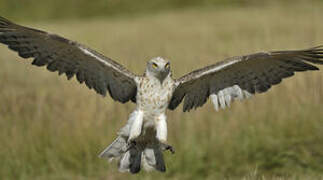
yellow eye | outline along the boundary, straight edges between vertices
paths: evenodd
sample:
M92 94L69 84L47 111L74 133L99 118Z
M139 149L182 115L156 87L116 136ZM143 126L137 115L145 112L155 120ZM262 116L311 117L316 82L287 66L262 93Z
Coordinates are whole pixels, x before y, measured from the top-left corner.
M168 62L165 66L166 70L167 69L171 66L170 65Z
M155 63L153 63L152 66L155 70L156 69L158 68L158 65Z

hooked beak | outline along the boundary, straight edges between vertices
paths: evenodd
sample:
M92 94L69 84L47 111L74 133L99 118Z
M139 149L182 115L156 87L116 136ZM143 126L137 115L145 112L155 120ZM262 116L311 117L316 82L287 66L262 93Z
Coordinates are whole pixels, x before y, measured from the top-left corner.
M162 69L164 70L161 70L158 76L158 78L161 84L162 84L166 77L168 76L169 72L167 69Z

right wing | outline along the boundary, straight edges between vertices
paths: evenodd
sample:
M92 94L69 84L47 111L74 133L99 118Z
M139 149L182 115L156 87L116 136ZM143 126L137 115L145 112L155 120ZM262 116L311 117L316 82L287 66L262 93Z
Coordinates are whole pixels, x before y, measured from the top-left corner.
M184 112L204 105L208 98L210 97L217 111L219 107L224 108L231 105L229 104L235 99L242 99L251 96L252 94L266 92L273 85L279 84L283 79L294 75L294 72L313 70L318 70L318 67L311 64L323 64L323 45L309 49L289 51L277 51L257 53L243 56L232 57L220 62L192 72L176 80L176 88L170 103L169 105L169 109L173 110L184 100L183 112Z

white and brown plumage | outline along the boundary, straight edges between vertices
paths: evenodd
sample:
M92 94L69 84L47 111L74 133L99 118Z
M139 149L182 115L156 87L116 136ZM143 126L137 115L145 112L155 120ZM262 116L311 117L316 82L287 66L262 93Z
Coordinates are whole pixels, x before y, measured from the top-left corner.
M116 62L84 46L56 35L18 25L0 17L0 42L7 45L11 49L17 52L22 58L34 58L32 64L38 66L46 66L49 71L56 71L60 74L65 74L69 80L75 75L77 80L81 83L85 83L89 88L104 96L108 93L114 100L124 103L131 101L137 104L135 111L130 116L127 124L120 130L119 135L115 141L101 153L100 157L119 158L119 169L123 171L138 172L142 166L148 169L156 169L165 172L162 150L168 149L173 150L166 142L167 138L167 128L165 111L168 109L173 110L183 101L183 112L202 106L210 98L217 110L229 106L234 99L243 99L257 93L265 92L273 85L280 83L282 79L292 76L296 71L319 70L313 64L323 64L323 46L303 50L263 52L244 56L233 57L218 63L192 72L178 79L174 80L171 75L169 61L159 57L148 61L146 71L142 76L134 74Z

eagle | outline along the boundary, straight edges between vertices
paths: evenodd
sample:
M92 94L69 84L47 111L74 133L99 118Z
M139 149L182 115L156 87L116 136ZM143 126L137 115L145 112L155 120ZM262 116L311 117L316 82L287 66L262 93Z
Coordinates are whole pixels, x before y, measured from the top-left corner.
M183 111L188 112L204 105L209 98L214 106L215 110L223 109L230 106L233 101L245 99L257 93L264 93L274 85L278 84L285 78L293 76L295 72L319 70L314 64L323 64L323 45L307 49L299 50L274 51L262 52L241 56L231 57L219 62L191 72L177 79L172 78L170 61L165 58L157 57L148 61L145 72L141 75L134 74L115 61L79 43L54 34L16 24L0 16L0 42L7 45L9 49L17 52L20 57L33 59L32 64L36 66L45 66L49 71L67 75L68 80L75 76L80 83L84 83L89 89L93 89L103 96L110 95L113 100L123 103L132 102L136 104L135 110L131 113L125 126L120 129L115 140L101 153L99 157L118 160L119 170L123 172L138 173L141 169L150 170L166 171L163 155L164 151L175 152L174 148L167 143L167 122L165 112L169 110L175 110L183 101Z

